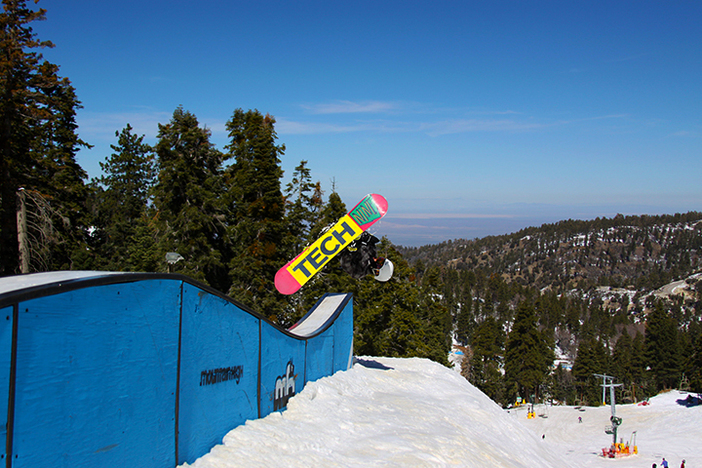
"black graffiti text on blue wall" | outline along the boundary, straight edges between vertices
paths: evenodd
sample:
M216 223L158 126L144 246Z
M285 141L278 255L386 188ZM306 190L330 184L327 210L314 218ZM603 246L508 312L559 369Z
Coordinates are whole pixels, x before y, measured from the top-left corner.
M211 370L201 371L200 386L217 384L218 383L229 381L234 381L238 384L243 374L243 365L223 368L218 368Z
M290 398L295 395L295 382L296 376L294 373L294 366L292 360L287 363L285 374L276 378L274 394L274 410L278 410L286 407L289 399Z

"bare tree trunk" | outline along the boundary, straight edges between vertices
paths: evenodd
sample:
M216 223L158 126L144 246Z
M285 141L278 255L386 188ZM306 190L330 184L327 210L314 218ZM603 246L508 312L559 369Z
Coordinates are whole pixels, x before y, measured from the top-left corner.
M27 234L27 220L26 197L24 189L22 188L16 193L19 201L19 209L17 212L17 226L19 250L19 261L21 273L29 273L30 256Z

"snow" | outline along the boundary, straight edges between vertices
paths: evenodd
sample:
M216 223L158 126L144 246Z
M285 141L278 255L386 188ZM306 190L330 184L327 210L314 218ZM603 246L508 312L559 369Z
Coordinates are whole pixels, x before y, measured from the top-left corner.
M83 279L99 276L103 276L119 274L124 274L117 272L85 271L59 271L55 272L45 272L11 276L0 278L0 294L4 294L34 287L44 286L50 284Z
M310 314L306 316L299 322L287 330L295 335L302 337L310 337L319 332L329 321L333 315L347 296L344 294L325 296L320 303L316 305Z
M624 418L618 434L627 442L635 430L639 454L627 458L607 459L597 456L613 439L603 432L611 414L611 407L587 408L583 412L571 407L536 407L537 418L526 419L526 408L503 410L454 371L428 360L416 358L408 359L362 357L348 370L307 384L303 390L289 401L287 410L245 424L229 432L221 444L189 466L198 468L257 467L277 466L294 467L322 466L327 467L501 467L506 468L547 467L649 467L666 457L671 467L677 468L684 457L687 467L702 466L702 454L698 444L702 433L702 406L688 408L677 403L688 394L672 391L652 398L649 406L617 405L617 415Z

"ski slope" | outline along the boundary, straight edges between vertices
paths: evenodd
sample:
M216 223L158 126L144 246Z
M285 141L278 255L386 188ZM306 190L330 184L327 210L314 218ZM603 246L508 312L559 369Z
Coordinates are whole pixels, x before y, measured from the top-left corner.
M286 411L248 422L228 433L222 443L188 467L207 468L280 466L285 467L492 467L514 468L551 467L648 467L666 457L671 467L677 468L684 457L688 467L702 466L702 451L699 440L702 435L702 407L685 408L675 401L688 395L675 391L652 398L649 406L617 405L617 413L624 418L619 434L627 441L636 429L639 454L625 459L604 459L596 455L611 442L611 437L603 432L611 411L609 407L587 408L583 413L572 407L536 408L541 417L527 420L525 410L504 411L456 372L428 360L362 357L350 369L308 384L302 391L290 400Z

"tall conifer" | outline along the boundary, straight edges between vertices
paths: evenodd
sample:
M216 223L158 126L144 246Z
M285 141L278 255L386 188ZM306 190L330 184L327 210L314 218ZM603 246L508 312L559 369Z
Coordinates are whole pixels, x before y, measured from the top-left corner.
M474 385L495 401L500 402L503 398L503 388L502 377L500 373L501 364L504 353L504 333L500 325L494 317L488 317L482 323L478 325L473 335L471 345L472 350L470 380Z
M618 339L614 347L612 355L612 374L619 382L624 384L627 388L634 380L634 374L632 360L633 346L631 337L625 328Z
M514 323L506 341L505 350L505 377L508 388L525 398L530 398L532 394L538 396L538 387L545 379L553 360L553 352L548 346L546 341L536 326L536 318L533 306L526 301L522 301L518 306Z
M0 276L18 273L18 254L16 208L16 193L21 188L35 192L51 204L51 211L55 216L52 222L61 239L50 248L51 256L45 266L51 269L65 269L82 266L73 262L85 252L85 202L88 192L84 182L86 174L74 159L78 147L86 144L78 138L76 131L75 114L80 104L68 79L58 77L58 66L47 61L35 50L54 46L51 42L38 40L28 24L45 18L46 9L34 11L26 7L26 0L3 0L3 11L0 15Z
M647 317L645 336L645 357L657 390L661 390L665 388L675 388L680 379L681 359L678 346L677 323L665 310L659 300Z
M200 127L194 114L177 107L169 124L160 124L156 149L159 171L158 178L153 190L161 258L165 259L166 252L176 252L185 259L176 265L176 271L190 276L221 290L227 287L226 269L223 261L225 225L226 221L220 201L223 191L221 172L222 155L209 141L211 131Z
M409 278L414 274L413 270L385 237L378 245L378 254L391 260L394 265L394 273L390 281L383 283L367 278L358 280L356 292L354 296L355 325L354 336L354 349L357 354L368 355L383 355L397 357L425 357L437 360L437 355L431 347L427 338L427 324L422 321L420 307L421 298L420 289ZM440 356L439 362L445 363L446 356Z
M140 234L149 229L146 210L149 198L149 192L155 181L155 161L151 146L143 142L144 136L133 135L131 126L128 124L123 130L115 133L118 139L117 145L110 145L114 153L99 165L105 174L95 181L98 202L95 224L101 226L102 233L100 236L105 242L98 247L102 250L102 257L107 259L107 270L124 270L134 266L149 267L140 260L131 261L130 257L135 254L142 257L149 252L137 253L135 247L153 236L144 237ZM153 241L150 246L144 246L153 253L154 248Z
M449 308L445 305L442 295L444 287L439 268L434 266L428 269L423 278L420 289L419 306L417 313L419 319L423 322L426 336L426 343L428 347L428 356L435 361L446 364L448 355L451 350L451 343L452 322Z
M278 322L286 322L286 299L275 290L274 275L290 255L290 251L285 249L286 227L284 222L285 200L281 190L281 179L283 174L280 157L284 154L285 147L276 145L275 119L269 115L263 116L259 111L236 109L226 126L230 139L226 159L233 159L234 163L226 169L227 199L231 213L230 217L229 236L232 246L232 259L228 265L232 282L229 294Z
M580 398L585 400L589 405L598 406L601 402L602 397L601 392L601 381L596 378L593 374L608 374L609 372L607 365L607 355L604 346L601 342L590 336L582 340L579 344L575 361L573 367L572 374L576 382Z

